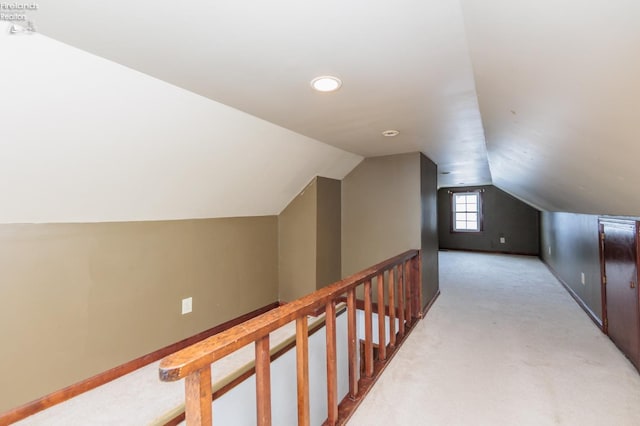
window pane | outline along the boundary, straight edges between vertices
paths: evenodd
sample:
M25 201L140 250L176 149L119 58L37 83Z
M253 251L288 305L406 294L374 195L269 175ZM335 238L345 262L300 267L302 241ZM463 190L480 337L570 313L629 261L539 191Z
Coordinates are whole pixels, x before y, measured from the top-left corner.
M472 232L479 232L481 215L480 204L481 197L480 192L467 192L453 193L451 197L452 205L452 210L453 231Z

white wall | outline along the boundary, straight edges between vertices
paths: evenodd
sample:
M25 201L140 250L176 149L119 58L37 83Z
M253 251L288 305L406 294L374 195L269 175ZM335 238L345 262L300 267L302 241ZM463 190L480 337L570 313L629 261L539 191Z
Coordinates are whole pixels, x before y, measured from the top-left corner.
M297 425L297 411L296 354L294 347L271 364L271 370L272 424L282 426ZM327 417L326 374L326 331L324 327L309 337L309 382L310 404L310 425L321 425ZM213 404L214 422L218 424L240 426L252 426L256 424L255 374L217 400ZM346 310L336 318L336 329L338 384L338 400L340 401L347 395L349 386L348 376L347 329Z

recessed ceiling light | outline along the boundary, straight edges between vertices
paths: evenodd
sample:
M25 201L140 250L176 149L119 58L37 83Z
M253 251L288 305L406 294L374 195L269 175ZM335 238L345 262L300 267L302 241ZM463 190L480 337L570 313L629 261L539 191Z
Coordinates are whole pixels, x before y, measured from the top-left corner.
M382 135L386 137L393 137L397 136L400 132L399 131L390 129L391 130L386 130L382 132Z
M311 87L315 90L321 92L332 92L337 90L341 87L342 81L338 78L334 76L320 76L315 78L311 82Z

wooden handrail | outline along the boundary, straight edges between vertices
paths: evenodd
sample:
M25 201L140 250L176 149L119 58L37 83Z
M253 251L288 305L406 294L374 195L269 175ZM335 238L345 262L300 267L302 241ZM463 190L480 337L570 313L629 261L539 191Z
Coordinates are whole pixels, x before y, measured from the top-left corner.
M420 251L409 250L306 296L261 315L164 358L160 363L159 378L164 381L173 381L186 378L186 397L200 401L186 401L186 424L211 424L210 374L206 373L212 363L253 342L256 348L256 365L261 362L257 386L258 424L264 425L271 424L269 387L268 340L269 333L292 321L298 321L297 334L306 329L300 321L319 309L326 309L327 332L328 412L328 424L337 424L338 412L335 343L335 304L343 295L348 295L349 365L350 398L354 398L358 390L355 371L355 310L355 288L363 284L365 288L365 319L367 331L365 341L366 376L371 378L374 368L371 327L373 314L371 299L372 280L376 280L378 298L382 297L385 272L389 271L390 303L394 302L393 296L396 291L398 306L389 305L390 318L399 318L399 339L404 338L405 322L409 328L419 316L421 291L420 278ZM298 402L308 406L308 377L298 378ZM305 424L304 416L308 417L308 407L302 406L299 410L299 424ZM307 360L299 360L298 372L304 376L308 367ZM384 312L384 302L378 299L379 312ZM299 335L297 340L306 347L305 338ZM304 346L297 357L307 356ZM384 349L380 361L384 361L386 354ZM393 333L395 329L394 324L389 329ZM378 336L384 336L383 329ZM396 340L394 335L392 341L394 345ZM382 326L385 321L379 320Z

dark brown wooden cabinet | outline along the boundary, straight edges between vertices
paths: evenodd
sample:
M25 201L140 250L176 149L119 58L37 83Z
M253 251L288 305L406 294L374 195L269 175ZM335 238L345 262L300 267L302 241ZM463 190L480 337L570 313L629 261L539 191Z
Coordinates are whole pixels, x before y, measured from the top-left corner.
M638 289L638 236L638 222L630 220L601 219L599 223L600 229L600 242L602 277L603 321L604 332L608 334L612 340L640 371L640 301Z

